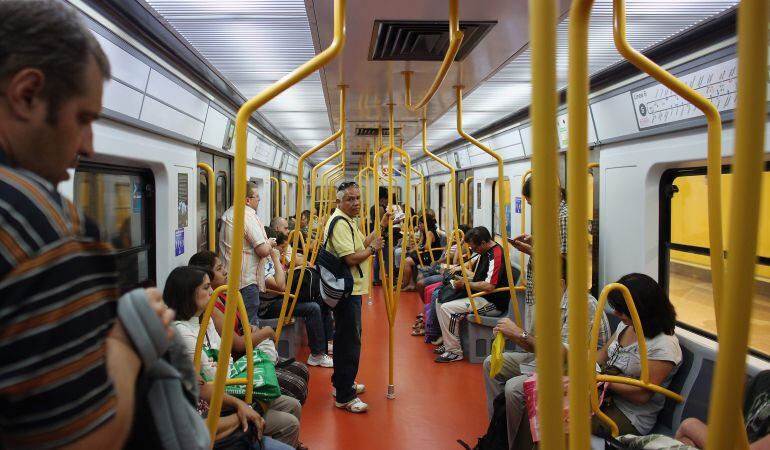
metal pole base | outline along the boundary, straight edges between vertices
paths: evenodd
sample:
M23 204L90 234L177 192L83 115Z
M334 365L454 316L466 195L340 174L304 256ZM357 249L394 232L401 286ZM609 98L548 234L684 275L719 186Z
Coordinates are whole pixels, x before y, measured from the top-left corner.
M391 384L389 386L388 384L387 398L390 399L395 399L395 385Z

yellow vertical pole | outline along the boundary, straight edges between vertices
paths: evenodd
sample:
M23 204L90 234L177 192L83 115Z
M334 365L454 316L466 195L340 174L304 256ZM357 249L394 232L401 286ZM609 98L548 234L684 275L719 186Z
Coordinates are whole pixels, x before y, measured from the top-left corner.
M275 186L272 197L273 207L273 217L278 217L280 214L279 195L280 197L280 181L275 177L271 176L270 179L274 184Z
M331 61L344 48L345 32L345 0L334 0L334 38L330 46L277 82L250 99L239 109L236 119L235 138L236 146L234 166L234 180L247 180L246 168L248 123L251 116L256 110L279 94ZM244 234L245 202L234 202L234 218L231 248L233 249L230 264L230 273L240 273L242 264L242 253ZM225 384L228 373L228 364L218 364L208 418L208 426L213 445L222 404ZM219 354L223 361L228 361L231 353L237 302L232 301L226 303L222 340ZM227 295L229 299L236 299L240 288L237 276L228 286ZM233 198L245 198L245 182L235 182Z
M559 260L560 256L557 224L558 214L558 197L556 148L557 138L554 124L557 104L556 83L556 2L552 0L535 0L530 2L530 39L532 63L532 98L537 99L531 106L534 151L532 161L532 170L539 175L533 180L533 195L538 203L533 215L533 229L537 230L534 267L536 273L535 286L535 320L538 342L536 347L537 371L539 389L537 405L540 419L540 447L544 450L560 450L564 449L562 410L563 395L562 390L562 347L559 334Z
M743 368L745 363L753 298L754 276L757 251L758 214L746 214L746 211L758 211L760 206L761 179L766 113L767 51L769 6L767 0L743 0L738 9L738 83L735 122L735 152L729 226L730 233L729 256L727 262L724 308L720 312L722 317L719 337L720 351L717 360L712 387L707 444L707 450L732 448L739 438L738 422L740 418L729 412L740 411L744 386L735 379L736 368Z
M570 213L568 217L567 235L571 237L567 242L568 268L567 280L569 304L568 309L569 345L568 360L570 416L569 421L569 449L590 448L590 416L586 413L589 409L589 368L584 349L588 340L588 308L585 300L588 288L586 284L588 273L585 263L587 256L587 248L582 237L585 233L585 218L588 213L587 196L588 132L588 119L587 115L589 86L588 75L588 27L593 0L573 0L569 16L569 89L567 95L569 121L568 125L569 153L567 172L568 190L570 194Z
M208 199L208 233L209 251L216 252L216 226L213 225L216 224L216 205L215 192L216 194L215 178L213 170L207 163L198 163L196 167L203 169L207 175Z

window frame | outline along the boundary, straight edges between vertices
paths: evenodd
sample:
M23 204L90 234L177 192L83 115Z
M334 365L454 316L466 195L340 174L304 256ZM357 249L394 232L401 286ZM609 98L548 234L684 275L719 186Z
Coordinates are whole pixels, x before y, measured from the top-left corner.
M661 176L659 187L659 225L658 248L658 282L668 295L669 291L670 251L672 250L708 256L710 255L710 249L686 244L671 243L671 200L675 192L670 189L675 179L685 176L692 176L707 175L707 167L703 166L698 167L672 168L665 170ZM718 340L716 334L695 326L677 320L676 326L714 341ZM755 349L749 346L748 353L765 361L770 361L770 354ZM730 164L722 164L720 174L732 174ZM758 256L758 263L765 265L770 265L770 258ZM770 161L763 161L763 172L770 172ZM722 237L726 243L727 236Z

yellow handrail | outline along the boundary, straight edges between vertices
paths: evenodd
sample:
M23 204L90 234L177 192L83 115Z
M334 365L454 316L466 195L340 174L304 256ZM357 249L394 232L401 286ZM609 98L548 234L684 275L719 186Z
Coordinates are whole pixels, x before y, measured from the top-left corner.
M300 221L295 219L295 226L290 235L289 240L292 244L292 251L287 276L286 287L283 297L277 328L275 332L275 342L279 340L284 324L288 324L291 319L298 297L305 271L311 257L314 264L317 251L311 251L302 236ZM303 199L303 179L304 161L325 146L342 136L344 141L344 134L346 90L347 86L340 84L340 125L338 130L323 141L300 156L298 164L297 183L297 194L295 211L302 211ZM344 152L344 145L341 145L340 149L332 155L311 169L311 184L310 215L308 223L308 234L311 235L315 196L315 184L317 168L321 167L333 158ZM305 252L305 256L294 293L290 288L292 284L296 262L299 240L302 239L302 246ZM292 300L288 315L286 315L287 305L290 299Z
M556 129L553 125L556 114L557 101L556 88L556 33L557 15L556 0L538 0L530 3L530 40L532 75L532 99L538 99L531 104L530 115L532 126L532 143L535 150L532 159L532 171L539 174L533 181L533 196L537 199L538 207L534 209L532 229L537 231L536 255L534 259L535 283L534 289L536 301L535 306L535 328L538 333L538 341L535 349L539 390L537 406L541 420L540 425L541 447L549 450L562 450L564 446L562 414L563 403L562 382L562 346L559 330L560 321L559 296L559 245L557 224L558 212L558 196L557 183L552 182L557 178ZM502 184L503 176L501 168L498 183ZM501 187L500 198L504 194Z
M345 38L345 0L334 0L334 38L329 47L248 101L239 109L236 119L235 138L236 146L234 166L234 180L247 180L246 168L248 123L252 114L263 105L332 60L343 49ZM242 252L244 237L245 202L238 201L234 203L234 220L231 246L232 252L230 264L230 273L240 273L242 265ZM208 425L210 433L214 437L221 410L224 389L224 383L227 377L227 366L221 363L217 368L216 380L209 412ZM229 360L232 344L233 327L235 319L236 302L227 302L220 357ZM245 183L237 182L234 187L234 198L245 198ZM228 298L235 298L240 287L236 276L235 282L229 284L227 292Z
M402 72L405 82L405 106L408 110L413 111L419 110L427 105L444 80L460 48L464 35L460 30L459 25L459 13L458 0L449 0L449 36L450 40L447 52L437 73L431 86L419 102L413 106L411 103L411 88L410 84L412 71L406 71Z
M498 176L498 195L502 205L507 201L505 197L503 162L502 158L499 154L465 132L462 126L462 98L463 86L455 86L456 92L457 124L457 131L461 137L494 158L497 162ZM518 324L522 324L516 293L516 288L511 268L510 254L507 245L501 246L508 285L511 303L514 309L515 320ZM503 210L499 215L500 219L500 231L502 243L507 243L507 216Z
M614 421L601 411L598 399L598 389L597 382L604 381L631 385L650 390L664 395L678 402L683 402L682 396L667 389L649 382L649 370L646 340L640 319L630 292L625 285L618 283L609 283L602 291L595 312L588 351L589 357L585 366L585 373L589 376L588 382L582 386L590 387L590 401L592 409L599 419L610 427L613 436L619 436L618 428ZM640 380L621 376L611 376L596 373L598 338L602 318L609 293L616 290L621 292L633 323L634 332L637 336L637 343L640 362ZM570 339L570 349L583 348L584 342L575 342L574 347ZM569 353L578 353L578 357L585 360L585 355L578 351L570 351ZM585 295L585 289L580 295ZM585 282L584 276L581 283ZM583 326L588 323L584 321ZM572 384L574 379L570 378Z
M216 194L215 177L213 170L208 164L201 162L196 165L197 167L204 170L207 175L208 199L208 233L209 251L216 252L216 226L213 225L216 224L216 202L215 198Z
M281 198L281 204L283 204L285 200L286 208L285 212L286 214L287 219L290 214L289 200L290 190L290 183L286 180L282 178L281 180L280 180L282 184L286 186L285 191L282 193Z
M270 176L271 182L275 183L275 188L273 192L273 217L280 217L280 194L281 186L280 181L276 177Z
M759 214L746 212L760 210L762 158L765 147L766 90L767 74L768 0L743 0L738 9L738 61L737 106L735 117L735 155L733 167L733 183L729 224L730 237L725 289L729 296L724 302L725 307L718 311L722 325L719 330L719 343L721 351L718 356L712 385L707 444L707 450L731 448L737 443L747 449L745 430L740 430L743 383L735 380L736 368L742 375L747 349L749 326L752 311L754 278L757 250L757 238Z
M463 218L463 223L467 225L472 226L469 222L470 214L470 208L473 208L473 206L470 202L470 189L472 189L471 183L475 177L471 176L464 179L464 189L463 189L465 197L465 206Z
M245 402L251 404L253 396L253 374L254 370L253 353L253 345L251 337L251 329L248 321L245 306L241 294L237 290L237 306L240 319L246 321L246 323L241 323L243 334L245 349L245 355L247 359L247 378L228 379L225 385L237 385L246 384ZM209 322L219 295L227 290L228 285L222 285L213 291L200 322L200 328L196 343L193 362L196 374L201 372L201 356ZM221 347L220 350L217 365L223 364L227 368L229 365L229 356L225 359L222 358ZM212 442L216 436L212 434ZM223 328L223 336L225 332L225 328ZM212 382L216 385L216 381Z
M397 311L401 289L403 270L399 272L395 286L393 286L393 270L394 262L393 258L388 258L388 267L387 274L383 264L380 264L381 277L389 325L389 381L387 398L391 399L395 398L394 369L394 334L395 316ZM411 186L411 159L408 153L402 149L394 145L393 110L394 106L391 102L388 106L389 110L389 145L375 152L372 163L374 167L379 167L376 161L388 152L388 206L386 211L392 211L393 201L393 152L398 153L406 162L406 186ZM379 207L375 209L375 233L378 238L382 237L381 227L377 225L381 222ZM407 194L405 205L405 223L409 223L411 215L411 205L410 196ZM402 239L401 247L402 251L399 267L403 267L406 254L406 239ZM393 232L393 216L390 214L388 222L388 235L392 240ZM377 187L379 180L379 170L374 170L374 183ZM380 261L384 261L382 248L377 253Z
M427 145L427 123L425 118L421 119L422 125L422 147L423 153L446 168L450 173L450 187L449 185L450 195L447 196L450 201L453 221L449 226L452 226L452 231L458 228L456 202L456 172L455 168L428 150Z
M575 237L585 235L585 218L588 214L587 195L588 170L592 168L588 161L588 95L589 91L588 64L588 37L590 16L593 0L573 0L569 15L569 89L567 95L569 121L568 126L569 157L567 178L571 212L568 217L567 236L573 237L568 240L567 295L570 299L584 299L588 288L586 284L588 270L586 266L587 248L583 240ZM590 417L584 412L589 409L590 399L588 361L581 351L568 351L568 373L570 381L568 391L570 406L568 448L590 448ZM588 307L585 301L570 301L568 307L569 349L583 349L588 339ZM599 321L594 323L594 330L600 328L602 316ZM526 209L522 203L522 212Z

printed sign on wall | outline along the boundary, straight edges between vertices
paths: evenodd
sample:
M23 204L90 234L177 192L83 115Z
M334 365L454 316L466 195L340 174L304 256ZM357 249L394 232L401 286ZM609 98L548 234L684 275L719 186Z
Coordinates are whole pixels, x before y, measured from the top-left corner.
M175 230L175 256L183 255L184 251L184 228L179 229Z
M517 214L521 214L521 197L515 197L515 213Z
M184 228L188 226L188 175L185 173L178 173L178 187L177 191L178 195L178 228Z

